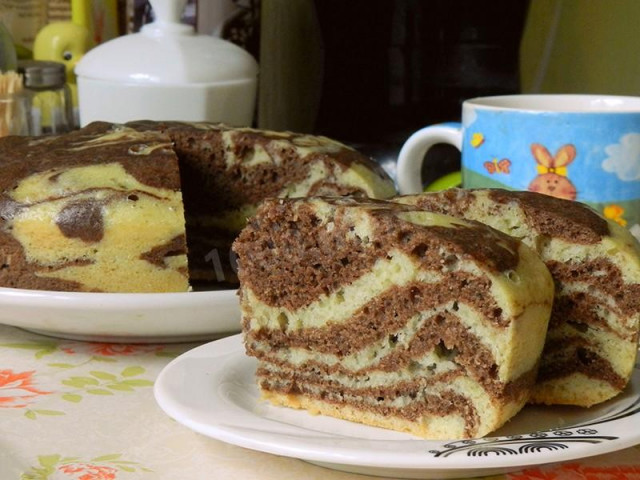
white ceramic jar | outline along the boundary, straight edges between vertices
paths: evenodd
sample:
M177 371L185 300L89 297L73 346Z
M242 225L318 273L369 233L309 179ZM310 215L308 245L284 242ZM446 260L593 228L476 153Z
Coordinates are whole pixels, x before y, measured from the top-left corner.
M248 126L252 124L255 108L258 67L257 62L248 52L232 43L212 36L196 34L191 26L180 23L180 16L187 0L151 0L156 20L142 28L140 33L122 36L107 42L87 52L75 67L77 76L80 122L83 126L93 121L125 122L135 120L166 120L223 122L233 126Z

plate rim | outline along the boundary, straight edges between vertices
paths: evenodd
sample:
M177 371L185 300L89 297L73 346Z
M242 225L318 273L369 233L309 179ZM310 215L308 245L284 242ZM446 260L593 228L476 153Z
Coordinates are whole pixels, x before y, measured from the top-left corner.
M590 451L570 449L549 451L545 450L543 454L529 455L522 454L501 456L445 456L425 455L419 458L415 454L395 462L389 462L389 457L368 455L365 461L344 451L314 451L310 448L304 449L299 445L284 445L276 438L281 435L276 433L273 440L268 442L252 439L246 434L241 434L233 429L219 424L215 425L204 424L181 412L179 402L168 394L166 380L189 358L206 358L217 359L242 355L242 333L201 345L182 354L166 365L157 377L154 387L154 398L164 412L179 423L205 436L248 449L329 465L353 466L404 471L458 471L462 472L471 470L475 472L502 469L516 469L580 459L612 452L640 444L640 431L624 439L619 437L606 443L589 444L595 447ZM425 443L424 452L432 451L434 445L443 446L457 444L482 446L497 438L508 438L489 435L480 439L460 440L428 440L410 436L400 442L414 442ZM581 428L579 424L558 429L550 429L527 433L526 435ZM218 370L225 362L212 362L213 370ZM638 396L633 404L640 403L640 392L634 392ZM394 442L399 440L374 440L373 442ZM640 417L640 408L631 415ZM621 418L601 423L621 422Z
M135 293L81 292L21 289L0 286L0 323L55 337L86 341L148 343L162 342L205 341L240 331L240 311L237 289L179 292ZM192 321L169 317L169 312L175 314L181 312L191 316Z
M26 297L32 299L49 299L54 298L58 300L69 299L88 299L95 298L106 299L134 298L144 299L150 301L159 296L163 296L175 298L182 298L187 295L192 296L218 296L227 295L237 292L237 289L204 290L196 291L172 292L98 292L66 291L27 289L0 286L0 296L6 296L12 298L17 298Z

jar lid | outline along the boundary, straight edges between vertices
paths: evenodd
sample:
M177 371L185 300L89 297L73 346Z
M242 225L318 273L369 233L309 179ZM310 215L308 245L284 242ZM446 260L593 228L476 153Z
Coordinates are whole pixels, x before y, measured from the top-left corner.
M59 62L36 60L19 60L17 67L17 71L23 75L25 87L37 89L56 88L62 87L66 81L66 72L65 65Z
M256 78L258 70L257 62L248 52L233 43L208 35L197 35L191 26L180 22L180 16L186 4L186 0L150 0L155 14L155 21L144 26L139 33L121 36L93 48L82 57L75 68L75 73L80 77L123 83L150 85L173 85L229 82Z

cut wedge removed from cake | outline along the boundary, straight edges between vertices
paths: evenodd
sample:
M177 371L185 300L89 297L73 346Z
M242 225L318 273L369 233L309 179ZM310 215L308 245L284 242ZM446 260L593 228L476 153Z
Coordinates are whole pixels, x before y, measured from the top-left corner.
M553 296L553 283L546 267L531 249L519 241L486 226L390 202L316 197L317 198L266 200L233 245L238 258L243 332L247 355L258 358L257 380L264 398L275 404L432 438L446 439L480 437L492 432L517 413L530 397L545 337Z
M556 294L537 385L532 398L535 403L590 406L612 398L623 390L631 377L637 354L640 323L640 247L630 232L612 221L606 220L586 205L531 192L515 192L487 189L469 190L453 189L441 192L401 197L397 201L427 210L479 221L519 238L538 252L554 277Z
M232 127L217 123L158 122L140 121L126 124L141 131L158 130L169 136L179 159L184 201L188 246L189 272L192 283L215 282L228 288L237 288L233 259L230 253L231 244L261 201L270 197L286 198L325 195L354 195L384 199L397 195L393 181L375 161L343 143L321 136L282 131L275 131Z

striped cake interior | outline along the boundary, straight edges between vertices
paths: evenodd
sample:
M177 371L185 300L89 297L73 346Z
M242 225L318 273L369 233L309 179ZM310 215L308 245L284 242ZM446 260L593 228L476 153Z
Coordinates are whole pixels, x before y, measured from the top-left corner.
M316 198L296 201L267 201L234 244L240 262L241 300L246 351L259 359L257 378L264 396L272 402L434 438L460 438L486 435L516 413L529 398L546 329L553 287L547 271L532 251L509 237L484 226L389 203Z

